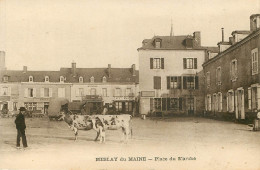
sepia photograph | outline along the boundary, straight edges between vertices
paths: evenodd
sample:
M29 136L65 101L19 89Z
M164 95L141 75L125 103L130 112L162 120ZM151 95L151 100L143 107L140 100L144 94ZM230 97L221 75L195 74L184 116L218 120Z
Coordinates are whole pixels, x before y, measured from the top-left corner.
M260 15L260 0L142 0L0 0L0 170L176 170L260 170Z

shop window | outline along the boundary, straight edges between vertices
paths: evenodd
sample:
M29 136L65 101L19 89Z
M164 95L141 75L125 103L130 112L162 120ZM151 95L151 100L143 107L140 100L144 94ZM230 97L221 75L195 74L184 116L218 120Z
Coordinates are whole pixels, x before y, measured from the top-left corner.
M155 110L161 110L162 108L161 98L154 98L154 106Z
M116 107L116 111L122 111L122 102L115 102Z

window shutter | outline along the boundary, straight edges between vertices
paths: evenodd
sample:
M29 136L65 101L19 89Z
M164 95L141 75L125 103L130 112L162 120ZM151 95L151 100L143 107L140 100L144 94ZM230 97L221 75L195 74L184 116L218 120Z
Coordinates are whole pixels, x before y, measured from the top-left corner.
M222 93L220 93L219 97L220 97L219 101L220 100L219 104L220 104L219 108L221 112L222 110Z
M251 88L248 88L248 109L251 110Z
M49 88L49 97L52 97L52 88Z
M194 58L194 69L197 69L197 58Z
M230 80L232 80L232 61L230 64Z
M157 84L158 89L161 89L161 77L158 77Z
M44 88L41 88L40 91L40 97L44 97Z
M195 89L199 89L199 81L198 76L195 76Z
M212 102L211 101L211 95L209 95L209 111L211 111Z
M237 60L235 63L235 78L239 77L238 76L237 69Z
M258 75L258 52L257 50L255 54L256 66L256 72Z
M150 98L150 111L153 111L154 109L154 99L152 98Z
M161 77L157 76L154 76L154 89L161 89Z
M241 90L241 96L242 94L241 98L242 96L241 107L241 119L245 119L244 106L244 90Z
M182 110L182 98L179 98L179 110Z
M161 69L164 69L164 58L161 58Z
M186 69L187 69L187 67L186 58L183 58L183 68Z
M28 88L23 89L25 90L24 93L24 97L28 97Z
M33 88L33 97L36 97L36 88Z
M167 89L170 89L170 78L171 77L167 76Z
M238 105L237 100L238 102L237 97L237 90L233 93L235 93L235 107L236 119L238 119L238 107L237 109Z
M260 86L258 86L257 89L257 109L260 109Z
M226 110L229 111L229 92L227 92L226 97L226 102L227 106Z
M183 79L183 89L187 89L187 85L186 78L188 78L184 76Z
M235 104L235 93L233 91L231 97L232 95L231 100L232 103L231 106L232 107L231 112L234 112Z
M207 97L206 95L204 101L205 99L205 110L207 111L208 110L207 103Z
M153 69L153 58L150 58L150 69Z

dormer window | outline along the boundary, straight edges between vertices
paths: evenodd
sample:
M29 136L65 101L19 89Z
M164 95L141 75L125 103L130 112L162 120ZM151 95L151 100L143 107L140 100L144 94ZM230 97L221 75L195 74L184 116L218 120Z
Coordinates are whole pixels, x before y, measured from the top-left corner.
M45 82L49 82L49 76L45 76Z
M29 76L29 82L33 82L33 76Z
M161 48L161 39L158 38L154 40L156 41L154 42L155 44L155 48Z
M102 79L103 84L105 82L107 82L107 78L104 76Z
M4 76L3 78L3 82L8 82L8 76Z
M62 76L60 76L60 83L64 83L64 77Z
M90 79L90 82L93 83L94 83L94 79L93 75Z
M83 83L83 77L81 75L79 78L79 83Z

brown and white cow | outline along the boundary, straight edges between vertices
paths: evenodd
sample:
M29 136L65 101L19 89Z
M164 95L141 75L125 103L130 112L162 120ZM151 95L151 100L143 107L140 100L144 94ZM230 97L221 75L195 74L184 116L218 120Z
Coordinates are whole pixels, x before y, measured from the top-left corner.
M131 119L131 115L126 114L118 115L71 115L63 113L62 112L62 117L59 119L63 119L69 126L74 132L75 136L75 140L77 140L78 132L78 130L89 130L94 129L97 133L97 137L96 135L95 142L98 138L100 134L101 135L100 142L105 142L105 131L108 130L116 130L121 129L123 134L123 139L126 143L128 141L130 133L132 135Z

